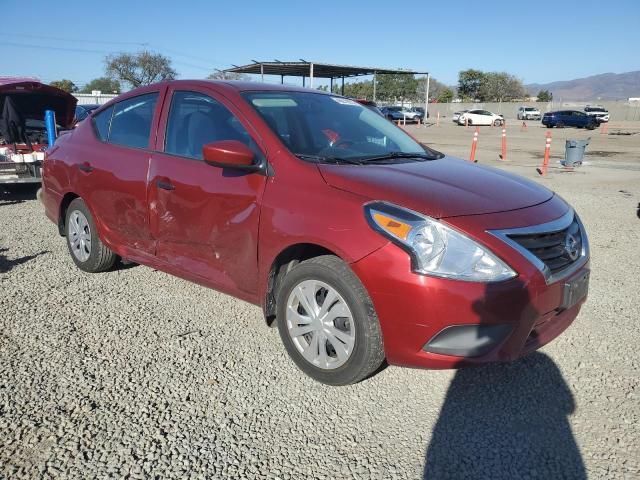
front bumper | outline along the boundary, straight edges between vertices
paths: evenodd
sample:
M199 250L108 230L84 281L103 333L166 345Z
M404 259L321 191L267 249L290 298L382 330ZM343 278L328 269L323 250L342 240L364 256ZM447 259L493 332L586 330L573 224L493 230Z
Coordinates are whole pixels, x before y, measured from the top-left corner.
M569 277L547 284L541 272L519 253L499 240L488 236L481 240L519 273L515 279L496 283L476 283L419 275L411 272L410 261L406 252L391 243L352 265L353 270L363 282L371 297L381 325L387 361L391 364L414 367L435 369L452 368L489 362L513 360L541 347L561 334L577 316L586 297L569 308L562 308L566 281L584 274L589 269L589 262ZM447 329L460 325L461 338L470 339L469 351L448 349L446 341ZM519 225L504 223L495 228ZM484 337L474 343L474 334ZM489 221L498 214L486 215ZM505 214L515 220L517 215ZM477 217L469 223L481 221Z

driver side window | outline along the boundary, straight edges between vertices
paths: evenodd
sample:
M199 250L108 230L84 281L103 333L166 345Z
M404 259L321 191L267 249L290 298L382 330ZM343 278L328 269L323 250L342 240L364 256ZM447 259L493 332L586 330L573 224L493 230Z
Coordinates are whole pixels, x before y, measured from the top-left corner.
M170 154L197 159L203 159L202 150L204 145L208 143L225 140L236 140L242 142L259 155L259 150L256 144L239 120L221 103L209 96L197 92L183 91L176 91L173 95L167 122L164 152Z

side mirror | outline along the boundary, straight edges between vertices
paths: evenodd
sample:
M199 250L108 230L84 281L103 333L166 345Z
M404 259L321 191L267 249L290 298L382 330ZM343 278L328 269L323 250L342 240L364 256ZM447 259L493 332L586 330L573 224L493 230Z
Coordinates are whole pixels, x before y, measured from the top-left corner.
M244 144L236 140L224 140L205 144L203 147L203 158L208 164L219 167L237 169L247 171L255 171L260 169L261 165L254 163L256 155L251 149Z

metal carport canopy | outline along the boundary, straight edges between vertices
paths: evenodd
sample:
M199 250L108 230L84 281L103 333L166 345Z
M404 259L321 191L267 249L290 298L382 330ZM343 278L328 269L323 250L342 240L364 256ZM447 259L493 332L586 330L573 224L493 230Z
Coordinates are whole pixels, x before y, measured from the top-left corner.
M310 78L310 88L314 87L314 78L329 78L331 82L331 91L333 91L333 78L341 78L341 91L344 95L344 78L373 75L373 100L376 101L376 80L377 74L392 74L427 75L427 83L425 95L425 118L427 118L428 109L429 81L430 77L429 72L423 72L408 70L371 67L363 67L333 64L310 62L303 60L297 62L285 62L277 60L270 62L260 62L253 60L252 64L241 66L236 65L223 71L232 73L253 74L261 75L261 80L264 81L264 75L280 75L282 84L284 81L284 76L302 77L304 87L306 77Z
M298 62L286 62L275 61L271 62L256 62L242 66L235 66L224 71L227 72L263 75L272 75L305 77L326 78L343 78L380 74L412 74L425 75L429 72L421 72L408 70L370 67L363 67L302 61Z

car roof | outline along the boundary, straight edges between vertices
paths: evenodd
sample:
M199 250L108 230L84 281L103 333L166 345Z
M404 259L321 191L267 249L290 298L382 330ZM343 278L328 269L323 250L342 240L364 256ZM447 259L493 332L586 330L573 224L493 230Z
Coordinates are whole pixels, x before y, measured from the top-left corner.
M310 93L315 93L329 95L336 95L330 92L325 92L318 90L310 90L309 88L287 85L247 81L225 80L208 80L186 79L184 80L172 80L158 83L153 85L164 85L190 87L198 86L203 87L217 86L225 89L234 90L238 92L251 91L290 91ZM140 87L141 89L146 87Z
M33 82L40 83L40 79L33 77L0 77L0 86L8 85L17 84L28 82Z
M97 114L107 109L113 105L127 99L146 94L156 92L165 87L173 87L179 89L209 88L213 86L222 94L227 94L232 95L244 92L254 91L293 92L308 93L321 95L336 96L331 92L327 92L302 87L258 82L226 80L200 80L186 79L184 80L172 80L160 82L136 88L122 94L101 105L96 113Z

